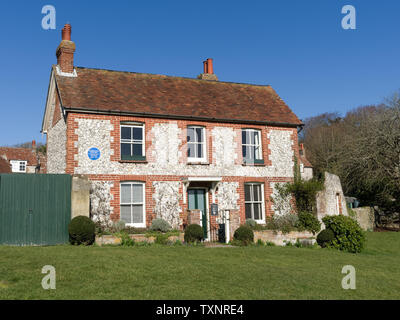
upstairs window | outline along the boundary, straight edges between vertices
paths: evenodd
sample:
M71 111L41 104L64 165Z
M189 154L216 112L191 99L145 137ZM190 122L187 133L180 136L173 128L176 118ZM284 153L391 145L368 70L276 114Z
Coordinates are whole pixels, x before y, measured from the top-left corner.
M242 151L243 159L245 163L263 163L262 155L261 136L261 131L253 129L242 129Z
M191 126L187 128L187 146L188 148L187 152L188 162L206 162L206 156L205 133L205 127Z
M11 160L10 163L12 167L12 172L15 173L26 173L26 171L27 161Z
M249 184L245 184L245 211L246 219L252 219L259 223L265 223L264 215L264 197L263 184L251 183L247 183Z
M145 160L145 150L144 129L144 125L137 125L121 124L121 141L120 139L121 147L121 160Z

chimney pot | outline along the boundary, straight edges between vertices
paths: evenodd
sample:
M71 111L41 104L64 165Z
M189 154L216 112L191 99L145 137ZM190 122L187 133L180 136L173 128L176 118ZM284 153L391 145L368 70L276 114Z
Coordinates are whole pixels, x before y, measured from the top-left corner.
M207 72L205 73L212 74L213 74L213 59L209 58L207 60Z
M66 24L62 30L62 40L72 41L71 40L71 26L70 24Z

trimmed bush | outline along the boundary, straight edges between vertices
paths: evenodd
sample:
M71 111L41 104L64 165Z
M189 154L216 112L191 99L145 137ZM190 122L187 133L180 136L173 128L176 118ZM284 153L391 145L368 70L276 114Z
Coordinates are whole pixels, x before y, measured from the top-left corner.
M234 239L241 242L243 245L247 245L253 242L254 240L254 234L252 230L249 226L245 225L242 225L235 231L234 235Z
M298 220L299 218L298 224L298 228L301 230L306 230L311 232L315 235L317 233L321 230L321 224L319 221L312 213L308 212L300 212L298 215Z
M68 228L69 234L69 239L71 244L76 245L90 245L94 243L95 239L95 223L89 218L85 216L78 216L73 218L70 223Z
M255 220L251 219L247 219L245 224L251 228L253 229L255 228L257 224Z
M203 229L200 225L196 224L191 224L186 227L184 235L184 239L186 243L194 243L202 241L204 236Z
M323 248L325 248L334 238L335 237L333 231L329 229L324 229L318 234L316 240L318 244L319 245Z
M159 231L165 233L171 230L172 228L170 224L166 221L162 219L154 219L150 228L151 231Z
M322 219L327 229L331 229L334 234L334 239L326 246L341 250L346 251L353 253L357 253L361 252L365 244L365 235L358 222L347 216L341 215L337 215L333 216L327 216Z

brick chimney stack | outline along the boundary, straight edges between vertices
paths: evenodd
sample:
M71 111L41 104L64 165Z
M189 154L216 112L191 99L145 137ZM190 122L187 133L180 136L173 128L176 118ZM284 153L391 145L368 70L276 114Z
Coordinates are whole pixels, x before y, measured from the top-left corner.
M203 62L203 73L198 76L198 79L218 81L218 79L216 75L214 74L213 69L213 59L209 58L207 60Z
M56 51L57 63L62 73L73 73L74 69L74 61L75 43L71 41L71 24L66 24L62 30L62 40Z

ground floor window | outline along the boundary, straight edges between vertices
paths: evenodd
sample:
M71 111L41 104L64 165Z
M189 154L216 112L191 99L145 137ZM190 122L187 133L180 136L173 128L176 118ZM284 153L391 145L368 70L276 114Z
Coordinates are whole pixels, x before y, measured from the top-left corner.
M264 188L263 184L253 183L246 183L244 187L245 187L245 209L246 219L252 219L259 223L265 223L264 202Z
M145 214L145 184L141 182L122 182L120 192L120 220L125 222L125 224L135 227L146 227Z

